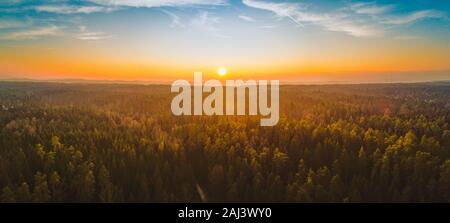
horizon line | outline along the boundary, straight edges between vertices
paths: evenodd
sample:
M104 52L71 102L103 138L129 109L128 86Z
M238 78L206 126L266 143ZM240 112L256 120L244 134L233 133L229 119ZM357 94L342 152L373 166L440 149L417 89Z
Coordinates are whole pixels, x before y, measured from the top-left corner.
M142 80L126 80L94 79L72 78L64 78L60 79L56 78L43 79L27 78L0 78L0 82L10 82L25 83L50 83L73 84L117 84L148 85L171 85L173 81ZM340 80L328 81L300 81L296 80L290 81L280 81L280 85L354 85L377 84L406 84L435 83L450 82L450 77L447 79L425 80L407 80L385 81L376 80L370 81L352 81L346 80L338 81Z

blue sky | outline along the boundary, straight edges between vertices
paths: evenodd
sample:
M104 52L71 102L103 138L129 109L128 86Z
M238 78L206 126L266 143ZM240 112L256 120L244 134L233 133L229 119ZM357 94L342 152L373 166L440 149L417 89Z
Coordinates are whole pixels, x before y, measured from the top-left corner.
M276 69L293 73L318 72L323 68L324 72L334 69L341 72L349 71L432 70L450 69L450 63L447 58L450 47L450 3L446 0L388 0L368 1L346 0L279 0L83 0L1 0L0 5L0 47L9 52L21 52L22 47L48 49L65 52L64 56L73 60L92 56L104 63L130 63L156 67L160 70L171 64L180 68L188 68L226 65L245 70L266 69L269 73ZM389 53L385 63L375 64L381 57L364 54L378 54ZM21 63L24 67L27 62L11 61L8 72L14 71ZM344 65L353 61L352 57L365 59L353 67ZM412 55L417 65L408 69L408 54ZM426 58L427 53L434 55L430 61ZM168 70L160 73L172 73L178 71Z
M323 0L281 1L249 0L155 0L1 0L0 5L0 32L2 40L33 39L37 37L52 36L58 31L62 32L94 24L101 23L100 15L107 19L115 16L127 17L131 20L135 19L133 15L143 11L156 17L153 21L145 21L150 25L157 25L156 22L164 23L171 28L184 28L188 25L213 33L218 37L226 37L227 33L218 31L237 25L234 23L245 22L252 23L256 27L269 29L289 23L296 28L305 29L314 29L344 33L351 36L360 37L370 37L396 35L400 38L412 38L419 31L439 28L444 29L448 32L436 34L448 34L449 22L448 14L450 7L450 3L445 0L402 0L398 1L382 0L377 1ZM91 31L92 37L87 37L80 34L79 39L90 40L106 39L112 35L94 35Z

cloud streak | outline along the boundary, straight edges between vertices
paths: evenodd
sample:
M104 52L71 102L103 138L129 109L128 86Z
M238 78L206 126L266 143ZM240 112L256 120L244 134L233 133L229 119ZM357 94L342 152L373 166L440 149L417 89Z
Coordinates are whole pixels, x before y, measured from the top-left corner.
M23 2L19 0L5 0L0 5L8 5L1 10L13 10L7 12L17 14L33 12L30 16L35 16L41 20L28 25L16 18L12 19L0 19L0 29L15 29L27 27L31 25L44 28L35 28L35 37L27 37L26 31L16 31L17 38L38 38L38 31L44 33L50 29L43 29L51 23L58 25L64 24L69 25L77 18L82 18L83 14L100 13L106 13L118 10L125 10L133 8L157 8L170 17L170 27L193 28L219 36L220 30L218 26L220 22L219 13L210 13L218 7L203 7L205 6L224 6L232 3L227 0L94 0L62 1L58 3L54 0L34 1L22 1L28 4L16 4ZM284 19L292 21L296 27L314 26L327 31L342 33L356 37L375 37L382 36L387 32L401 26L412 24L425 19L447 19L446 13L436 10L421 10L400 14L396 10L398 6L391 4L378 4L374 2L354 2L350 3L344 0L340 7L328 8L322 8L319 12L315 6L321 6L320 3L303 4L303 2L266 0L241 0L244 6L269 12L279 19ZM243 21L253 23L258 28L274 28L271 26L262 26L263 20L256 20L250 12L240 10L233 16ZM95 39L105 39L111 36L100 32L86 32L74 37L82 40ZM183 14L174 13L169 7L179 7L183 9L187 7L194 7L185 10ZM43 22L41 18L48 19L53 17L57 19ZM195 14L190 14L188 19L185 14L190 13L192 8ZM53 25L46 28L58 26Z
M54 36L61 35L61 27L56 26L52 26L44 27L27 30L24 30L15 32L5 33L4 35L0 36L0 39L13 40L37 39L43 37Z
M384 35L387 25L396 26L410 24L420 20L433 18L437 19L446 17L445 13L435 10L425 10L417 11L402 15L388 15L395 7L394 5L379 5L374 2L354 3L340 9L326 13L322 12L315 12L303 4L288 2L274 2L258 0L242 0L243 4L249 7L272 12L279 18L287 18L296 23L297 26L312 25L318 26L328 31L341 32L357 37L372 37Z
M89 40L93 41L109 39L113 37L114 36L108 35L104 34L106 33L100 32L86 32L88 33L84 33L78 36L77 39L82 40Z
M87 0L87 1L101 5L109 6L113 6L136 7L144 7L148 8L169 6L168 7L186 6L201 5L223 5L227 4L227 0Z
M219 33L220 29L216 25L220 23L220 18L216 16L215 16L210 13L206 11L202 11L197 14L197 16L190 21L190 25L198 30L202 31L217 37L224 38L228 38L230 37Z
M228 38L229 36L224 35L220 33L221 29L217 26L220 24L220 17L214 15L207 11L200 11L192 18L187 20L186 24L182 22L182 18L178 15L165 9L161 9L161 11L169 16L171 20L170 28L177 28L175 27L184 28L192 28L207 34L222 38Z
M81 40L94 41L103 40L113 38L113 36L111 35L109 35L103 32L90 32L88 31L86 26L81 26L79 27L80 33L77 38L77 39Z
M196 17L191 20L191 25L201 30L209 31L210 32L214 32L219 30L220 29L215 26L220 22L220 18L212 15L208 12L204 11L201 11Z
M433 19L445 18L445 14L442 12L435 10L421 10L423 11L419 11L404 15L398 16L392 16L382 22L382 23L386 24L395 25L403 25L413 23L420 20L435 18Z
M86 14L102 12L109 12L114 11L114 8L99 6L84 6L64 5L41 5L34 7L35 8L33 9L39 12L44 12L62 14Z
M180 27L184 28L185 26L181 21L180 17L176 14L166 10L161 9L162 12L166 14L171 18L171 22L170 26L171 28Z
M28 23L30 22L26 22L14 19L2 19L4 20L0 20L0 29L4 29L17 28L24 27L30 24Z
M239 15L238 18L240 18L242 20L249 22L255 22L257 21L253 18L249 16L243 15Z
M392 10L395 7L392 5L385 5L381 6L377 5L373 2L368 3L366 2L362 3L354 3L350 5L350 9L356 13L359 14L375 15L382 14L386 13Z
M349 35L358 37L377 36L382 35L382 30L371 25L357 23L348 18L348 16L344 14L334 13L315 13L309 10L305 7L296 3L279 3L254 0L243 0L243 3L249 7L255 8L272 12L279 17L285 17L290 19L298 25L302 26L305 24L311 24L319 26L329 31L342 32L349 34Z

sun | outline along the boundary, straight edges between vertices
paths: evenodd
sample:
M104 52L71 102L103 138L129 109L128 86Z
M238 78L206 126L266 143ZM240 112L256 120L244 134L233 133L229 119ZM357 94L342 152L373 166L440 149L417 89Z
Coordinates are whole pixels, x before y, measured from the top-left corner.
M224 67L219 67L217 71L218 75L223 76L225 76L227 73L227 69Z

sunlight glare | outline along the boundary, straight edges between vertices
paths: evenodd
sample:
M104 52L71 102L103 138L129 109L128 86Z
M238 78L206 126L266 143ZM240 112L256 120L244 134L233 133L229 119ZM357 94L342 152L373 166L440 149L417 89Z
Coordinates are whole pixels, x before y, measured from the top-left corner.
M220 67L219 69L218 67L217 73L221 76L223 76L227 74L227 71L225 67Z

